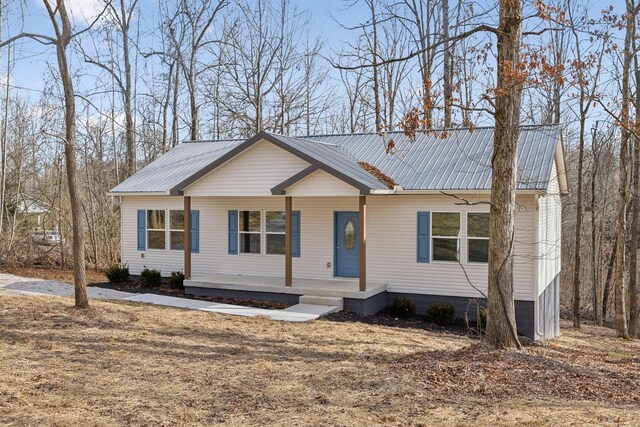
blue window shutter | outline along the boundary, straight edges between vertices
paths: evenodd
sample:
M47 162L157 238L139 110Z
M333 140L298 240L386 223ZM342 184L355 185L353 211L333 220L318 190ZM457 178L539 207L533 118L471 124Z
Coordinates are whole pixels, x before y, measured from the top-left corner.
M417 217L417 262L422 262L426 263L430 262L430 212L418 212Z
M228 210L228 254L238 254L238 210Z
M146 248L146 210L142 209L137 211L137 251L144 251Z
M292 211L292 257L300 257L300 211Z
M199 253L199 212L200 211L196 210L191 211L190 224L190 231L191 253Z

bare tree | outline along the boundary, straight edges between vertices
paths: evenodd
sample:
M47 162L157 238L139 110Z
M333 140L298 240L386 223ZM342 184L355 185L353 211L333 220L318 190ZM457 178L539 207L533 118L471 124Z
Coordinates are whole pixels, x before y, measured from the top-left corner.
M628 127L630 116L631 93L630 84L630 79L632 55L632 40L635 36L635 21L638 11L634 0L626 0L625 36L623 55L621 100L620 121L623 125L621 131L619 178L617 247L617 256L616 260L617 266L615 285L616 330L619 337L629 338L625 299L626 295L625 264L626 253L625 249L627 233L627 219L626 215L628 203L628 189L629 143L631 136Z
M514 298L513 293L513 257L517 155L517 145L519 137L521 97L523 81L519 70L522 35L522 3L518 0L499 0L499 22L497 32L497 85L495 89L495 126L493 146L490 217L489 230L489 255L487 341L490 345L497 348L520 346L516 331Z
M569 7L568 12L571 23L571 30L574 40L574 51L575 59L572 64L572 85L577 87L579 131L578 163L577 182L575 257L573 271L573 328L580 328L581 292L581 282L580 278L582 257L582 246L583 192L584 161L585 153L586 123L590 109L594 102L601 72L603 54L606 45L602 38L600 50L589 53L584 57L582 44L584 41L578 33L578 20L589 22L585 11L584 16L574 19L573 10ZM596 70L591 72L591 68Z
M203 74L217 64L202 64L200 56L202 50L209 47L213 44L221 43L221 40L211 37L215 21L221 11L227 4L227 0L181 0L177 12L166 24L168 31L168 35L173 47L178 66L184 77L189 97L190 113L190 139L195 140L199 139L199 110L200 106L198 98L199 87Z
M453 102L453 75L452 62L453 52L452 45L449 41L449 0L442 0L442 19L443 55L443 86L444 122L444 128L450 128L452 125L452 114L451 110Z
M133 79L131 68L130 30L133 17L137 8L138 0L117 0L117 5L112 2L107 2L109 13L110 25L102 31L110 32L114 26L121 36L120 54L112 54L105 58L99 52L91 56L84 54L85 61L98 67L109 74L117 85L121 98L125 119L126 160L125 177L133 175L136 171L136 149L132 93Z

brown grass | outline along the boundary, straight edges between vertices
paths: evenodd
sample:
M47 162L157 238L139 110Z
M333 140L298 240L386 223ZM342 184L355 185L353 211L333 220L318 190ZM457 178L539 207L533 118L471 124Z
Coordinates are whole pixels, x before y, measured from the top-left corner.
M0 424L19 425L195 425L219 423L239 425L636 425L640 424L638 343L616 340L608 330L589 327L578 333L565 328L563 337L543 346L528 347L525 352L485 352L469 338L448 334L346 322L283 323L260 318L246 318L126 303L93 301L90 311L73 310L69 298L0 296ZM591 385L593 392L580 394L577 390Z

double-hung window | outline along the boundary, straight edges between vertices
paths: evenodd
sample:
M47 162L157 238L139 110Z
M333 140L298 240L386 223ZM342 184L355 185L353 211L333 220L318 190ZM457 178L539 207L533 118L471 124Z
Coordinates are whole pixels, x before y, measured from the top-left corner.
M285 213L282 211L265 211L265 226L266 248L266 254L269 255L273 254L284 255L285 251Z
M283 211L265 211L263 217L263 211L238 211L238 227L239 253L252 254L283 255L285 252L285 215ZM262 246L264 241L264 249Z
M432 261L458 261L460 250L460 213L432 212L432 219L431 239L432 243Z
M184 210L170 210L170 250L184 250Z
M484 263L488 262L489 234L489 213L467 213L467 233L468 255L468 262L480 262Z
M166 247L166 239L165 216L165 210L147 210L147 249L160 249L164 250Z
M238 221L239 253L256 254L261 254L261 211L238 211Z

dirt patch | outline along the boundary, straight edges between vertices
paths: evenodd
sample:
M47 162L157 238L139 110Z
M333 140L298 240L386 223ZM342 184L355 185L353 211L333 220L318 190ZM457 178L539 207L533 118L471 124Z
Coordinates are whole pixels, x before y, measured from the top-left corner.
M252 307L270 309L283 309L289 307L290 304L281 303L251 299L242 299L204 296L199 296L185 293L183 289L178 289L169 287L164 284L157 288L151 288L142 286L139 282L131 282L114 284L106 282L102 283L92 283L88 285L91 286L128 292L141 294L146 293L161 295L178 297L197 300Z
M542 346L530 346L523 352L481 352L476 346L478 341L453 333L351 322L322 321L298 323L279 322L261 318L248 318L122 302L93 302L89 311L73 310L69 298L0 296L0 424L21 425L232 425L372 425L639 425L637 356L640 352L640 343L617 340L604 328L585 328L579 332L563 328L563 336ZM595 393L578 392L591 387Z

